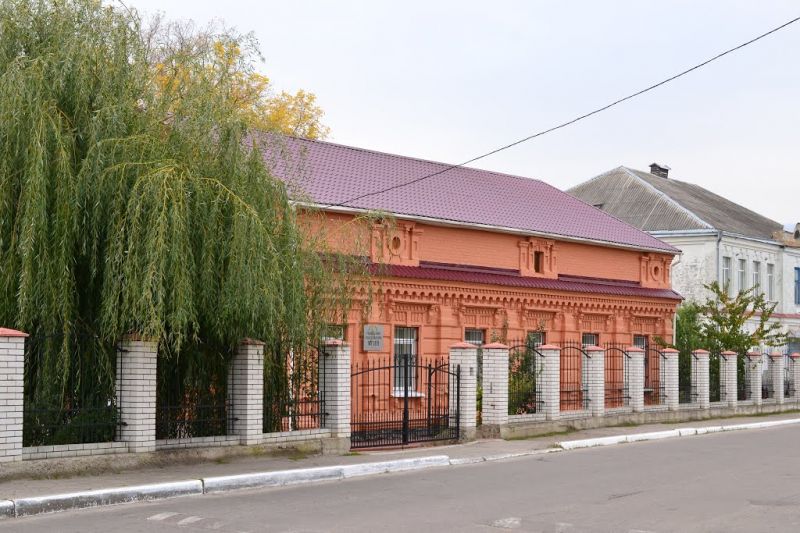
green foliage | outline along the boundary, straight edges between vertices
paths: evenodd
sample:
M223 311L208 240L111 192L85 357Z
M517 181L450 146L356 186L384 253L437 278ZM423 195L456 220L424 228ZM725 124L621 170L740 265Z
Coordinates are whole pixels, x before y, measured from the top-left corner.
M707 349L714 351L728 350L744 353L754 347L764 344L771 346L780 346L786 343L786 334L782 333L782 326L779 322L770 320L777 304L767 302L766 298L756 287L741 291L734 296L729 296L728 287L722 287L716 282L704 286L713 294L698 309L703 318L700 325L701 337ZM745 328L745 323L754 318L758 321L754 332L748 332Z
M535 413L537 409L537 397L536 392L539 370L536 364L536 349L531 345L526 343L526 345L511 349L509 353L509 391L508 414L512 415L519 414Z
M176 94L154 83L149 50L135 11L106 6L95 0L0 0L0 183L0 323L35 334L59 334L64 341L44 347L31 401L56 404L71 394L69 385L78 356L73 341L76 332L88 333L112 344L128 331L159 339L166 355L178 358L189 346L202 344L223 358L240 338L257 337L269 345L302 348L347 307L350 265L344 257L323 261L324 244L315 236L303 234L283 183L271 176L242 116L232 101L226 78L211 77L198 54L170 58L194 81ZM113 366L103 351L95 351L97 365L108 377ZM247 47L238 60L247 63Z

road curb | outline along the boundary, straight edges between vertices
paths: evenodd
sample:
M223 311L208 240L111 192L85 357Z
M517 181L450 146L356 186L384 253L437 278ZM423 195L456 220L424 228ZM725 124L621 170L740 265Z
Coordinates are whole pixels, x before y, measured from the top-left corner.
M767 428L795 424L800 424L800 418L792 419L721 426L711 426L696 428L681 428L670 430L595 438L559 442L558 445L565 450L569 450L613 445L625 443L638 442L701 435L720 432Z
M203 495L203 481L199 480L194 480L96 490L17 499L13 500L14 516L19 517L92 507L134 502L159 500L181 496Z
M117 504L159 500L176 497L219 493L236 490L273 487L347 479L389 473L418 470L436 467L476 464L559 452L576 449L636 442L693 436L721 432L766 428L800 423L800 418L792 419L721 426L711 426L696 428L681 428L661 431L557 442L555 447L491 455L452 458L446 455L438 455L367 463L212 477L193 480L88 491L0 501L0 520L17 517Z

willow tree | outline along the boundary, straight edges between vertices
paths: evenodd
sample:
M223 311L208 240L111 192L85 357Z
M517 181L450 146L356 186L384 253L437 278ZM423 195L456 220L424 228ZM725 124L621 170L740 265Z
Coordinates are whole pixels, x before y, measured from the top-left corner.
M233 78L211 69L191 55L170 57L178 72L191 76L192 84L154 82L151 55L136 12L91 0L0 0L0 305L0 324L28 331L36 338L49 339L40 346L34 401L41 404L61 403L76 379L93 379L107 386L113 374L110 351L94 347L109 344L130 332L159 339L165 355L185 352L189 346L202 346L204 356L220 359L243 337L256 337L272 345L302 348L330 318L346 307L345 278L337 273L337 263L323 260L319 244L301 232L284 184L271 176L231 95ZM101 372L75 372L79 366Z

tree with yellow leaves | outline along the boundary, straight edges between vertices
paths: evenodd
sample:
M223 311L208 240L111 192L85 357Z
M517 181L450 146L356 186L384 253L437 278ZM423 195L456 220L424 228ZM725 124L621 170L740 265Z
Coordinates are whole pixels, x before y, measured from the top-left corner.
M176 106L192 88L214 86L220 89L239 112L247 127L254 130L274 132L311 139L325 138L330 130L321 122L324 112L317 103L315 94L301 89L293 93L282 91L277 94L270 79L255 69L256 63L263 59L259 51L258 42L252 34L238 34L233 30L212 25L199 31L190 23L165 23L157 17L151 24L148 34L155 82L160 91L172 98ZM204 69L189 74L184 67L187 56L204 65Z

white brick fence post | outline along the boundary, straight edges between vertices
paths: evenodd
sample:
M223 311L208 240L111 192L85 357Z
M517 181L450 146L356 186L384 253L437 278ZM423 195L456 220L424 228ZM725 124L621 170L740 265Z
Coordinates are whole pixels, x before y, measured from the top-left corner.
M451 346L449 352L449 367L451 374L450 379L449 402L450 424L455 425L457 416L460 429L459 439L470 440L475 438L477 423L477 375L478 371L477 348L474 344L461 342ZM455 374L460 371L460 391L455 388L456 382Z
M24 361L25 339L28 334L12 329L0 328L0 462L18 461L22 459L23 398L24 389Z
M737 377L737 356L736 352L730 351L724 351L720 353L720 400L729 407L736 408L738 400Z
M779 404L784 404L784 354L777 352L772 352L770 355L770 375L774 392L773 399Z
M625 350L628 361L628 392L630 396L630 406L634 412L640 412L644 410L644 360L645 354L644 350L633 345Z
M540 369L536 369L541 373L537 377L538 383L537 387L539 396L542 402L543 410L547 420L555 420L559 418L560 408L560 357L561 351L560 347L552 345L543 345L538 348L541 355L541 364Z
M238 344L233 359L229 362L228 385L228 397L230 404L230 415L232 419L232 434L239 436L241 445L252 445L260 443L263 432L263 401L264 379L264 343L250 339L245 339Z
M120 342L118 346L116 367L116 404L121 412L121 424L116 441L127 442L129 452L151 452L155 450L156 432L155 424L156 412L156 393L158 341L150 339L143 339L136 335L127 335Z
M707 350L699 349L692 352L692 365L697 367L692 369L691 375L693 389L696 391L698 405L702 409L709 409L710 405L710 384L709 357L710 353Z
M749 352L745 360L746 365L745 370L750 380L750 398L755 405L760 405L763 403L762 392L762 377L763 355L757 352Z
M488 426L505 426L508 422L508 398L509 390L508 386L509 376L509 347L499 343L492 343L483 346L482 400L482 424Z
M351 435L351 353L349 344L337 339L325 340L323 352L319 358L319 371L320 393L324 402L324 407L326 415L324 427L330 429L334 438L349 440Z
M793 352L790 356L792 363L792 388L793 390L792 399L797 402L800 397L800 393L798 391L800 388L800 352Z
M597 346L590 346L585 349L587 356L584 361L587 366L586 373L589 407L593 416L603 416L605 412L605 350Z
M661 362L664 366L661 373L661 377L664 381L664 389L666 397L666 404L669 410L673 411L678 410L679 406L679 351L672 348L666 348L661 351Z

